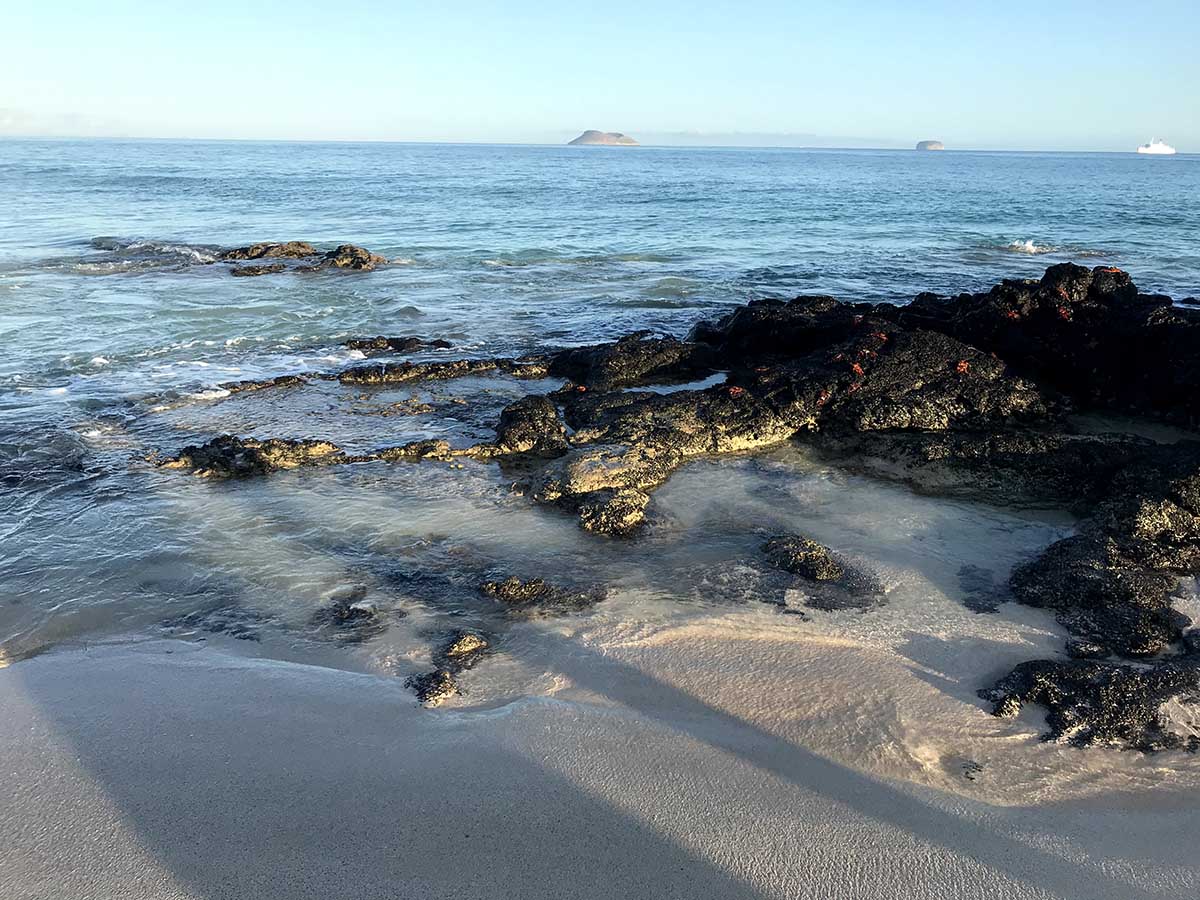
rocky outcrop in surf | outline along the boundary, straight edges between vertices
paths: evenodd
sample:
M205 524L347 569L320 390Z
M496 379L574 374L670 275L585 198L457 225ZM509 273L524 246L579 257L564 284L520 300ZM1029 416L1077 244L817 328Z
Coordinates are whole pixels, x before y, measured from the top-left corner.
M219 477L257 476L277 469L367 461L496 460L533 501L577 518L584 530L629 538L644 529L653 491L690 459L754 451L792 439L930 492L1008 502L1067 503L1082 519L1076 534L1055 543L1014 571L1000 598L1052 611L1071 637L1068 652L1088 666L1049 660L1025 664L987 694L1005 713L1021 702L1042 703L1072 724L1051 728L1054 735L1153 750L1170 745L1156 716L1163 697L1192 698L1189 674L1198 657L1193 626L1173 605L1182 578L1200 575L1200 443L1158 444L1135 437L1074 433L1067 415L1073 411L1105 409L1191 424L1200 412L1200 313L1139 292L1124 271L1055 265L1038 281L1007 281L988 292L951 298L923 294L907 306L846 303L826 296L754 301L715 321L699 323L686 339L641 333L608 343L533 356L377 363L304 376L360 387L423 383L472 376L562 380L556 389L511 402L498 417L494 439L464 447L430 439L354 455L324 441L262 441L226 436L182 452L168 464ZM763 547L769 561L799 578L810 607L829 611L872 603L883 590L872 577L817 543L797 535L778 537ZM543 584L507 581L485 588L504 608L523 615L590 604ZM455 689L453 674L443 667L416 686L420 694L434 700ZM720 373L724 383L689 388L688 382ZM383 340L382 352L423 347Z
M359 271L370 271L387 262L386 258L355 245L344 244L325 252L320 251L310 244L301 240L281 243L261 243L222 251L219 258L226 261L236 261L268 259L297 261L304 264L290 267L282 262L260 265L234 267L229 270L234 276L253 276L278 273L286 271L313 272L331 268Z
M158 270L173 271L198 266L209 266L222 262L236 264L227 268L230 274L240 277L253 277L291 272L313 272L335 269L358 271L370 271L388 262L386 258L353 244L343 244L323 251L307 241L263 242L232 248L140 239L101 238L92 239L91 248L103 254L96 257L90 256L78 263L92 274L115 274Z

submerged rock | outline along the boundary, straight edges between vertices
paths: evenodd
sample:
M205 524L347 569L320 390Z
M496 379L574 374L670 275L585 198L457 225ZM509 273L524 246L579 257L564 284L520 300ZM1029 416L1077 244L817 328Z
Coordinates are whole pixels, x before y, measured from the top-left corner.
M287 267L282 263L278 263L267 265L246 265L232 268L229 270L231 275L241 277L251 277L269 274L276 274L284 271Z
M784 535L771 538L763 544L762 550L772 566L807 580L805 606L826 611L849 609L864 609L879 604L884 593L882 584L873 576L841 559L828 548L806 537L797 535Z
M830 550L810 539L798 536L783 536L770 539L761 547L771 564L788 572L816 581L835 581L845 576L845 569L834 558Z
M394 416L414 416L428 414L434 412L435 408L430 404L421 401L415 396L387 405L383 408L368 410L373 414L385 417Z
M297 241L278 243L266 242L220 251L219 259L229 261L248 261L266 259L313 260L307 265L296 267L294 271L314 271L329 268L369 271L387 262L385 258L352 244L344 244L324 253L307 242ZM284 272L288 267L283 262L263 265L231 268L231 274L239 276L250 276Z
M261 613L236 604L229 604L210 609L198 610L164 621L161 626L164 631L174 635L184 635L197 632L227 636L235 639L256 642L261 642L261 630L265 625L272 624L273 620Z
M246 380L234 382L221 383L218 387L232 394L251 392L269 388L286 387L296 387L305 385L309 382L304 376L294 375L283 375L272 378L257 380Z
M490 652L491 645L487 638L475 632L460 630L448 635L440 648L435 654L435 662L443 669L453 672L457 672L471 668Z
M480 589L482 593L503 603L509 612L525 616L545 616L562 615L587 610L602 601L606 594L602 589L587 591L568 590L540 579L525 581L511 576L508 580L484 582Z
M367 352L387 352L404 353L430 349L448 349L453 345L442 339L428 340L413 336L397 337L375 336L376 337L352 339L346 341L344 345L349 349Z
M1107 743L1145 752L1167 749L1200 750L1200 739L1171 731L1161 709L1168 701L1200 702L1200 663L1188 659L1141 667L1084 660L1059 661L1039 660L1022 663L990 689L980 691L980 697L991 702L995 716L1014 717L1026 702L1046 707L1048 731L1043 740L1063 740L1080 747Z
M455 696L461 693L460 689L451 672L445 669L438 669L431 672L411 675L405 680L405 685L415 693L419 702L425 706L430 708L438 706Z
M410 442L400 446L383 449L356 457L355 461L381 460L388 461L432 459L446 460L451 459L455 455L447 441L440 439L426 439Z
M387 626L385 619L375 604L367 600L367 588L353 588L336 594L330 598L327 604L314 612L310 620L311 626L329 634L339 641L357 643L384 632Z

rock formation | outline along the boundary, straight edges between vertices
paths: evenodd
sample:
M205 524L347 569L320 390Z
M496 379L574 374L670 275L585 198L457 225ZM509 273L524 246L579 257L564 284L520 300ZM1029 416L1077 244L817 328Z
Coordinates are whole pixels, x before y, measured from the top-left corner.
M570 141L568 145L602 145L625 146L635 146L639 143L631 137L619 132L604 132L588 129L576 138Z
M494 440L459 448L432 439L353 455L325 441L257 440L225 436L185 450L166 464L213 477L260 476L281 468L377 461L493 459L519 473L517 485L534 501L575 516L588 532L630 538L643 527L653 490L689 459L754 450L793 439L932 492L1001 502L1067 503L1081 519L1078 530L1015 569L1003 597L1052 612L1071 638L1064 650L1075 659L1026 662L983 694L1005 716L1028 702L1051 710L1049 736L1079 743L1112 742L1142 750L1180 747L1160 718L1166 700L1192 701L1200 697L1200 640L1191 621L1172 606L1182 578L1200 575L1200 441L1159 444L1131 436L1075 434L1066 419L1071 410L1109 410L1193 426L1200 417L1200 312L1137 290L1126 272L1065 264L1051 267L1040 280L1006 281L987 292L949 298L924 293L907 305L848 303L825 297L752 301L716 321L698 323L687 339L638 333L613 342L532 357L384 363L229 387L244 390L300 386L313 377L355 386L404 384L482 374L513 378L562 378L556 391L529 395L502 410ZM780 536L763 548L772 563L802 580L809 606L824 610L868 605L883 592L875 580L828 549L800 536ZM509 614L534 615L585 609L603 595L511 579L483 587ZM458 689L445 665L413 687L433 703ZM664 393L638 389L663 382L685 383L719 371L727 374L723 384ZM424 346L403 338L396 348Z

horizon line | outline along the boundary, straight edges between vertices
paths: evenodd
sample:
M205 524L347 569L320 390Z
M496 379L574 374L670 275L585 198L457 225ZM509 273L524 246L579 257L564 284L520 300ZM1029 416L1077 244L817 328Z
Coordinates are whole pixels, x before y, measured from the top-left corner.
M122 142L304 144L381 144L514 147L563 147L572 146L569 142L458 140L373 138L256 138L234 137L175 137L132 135L90 135L50 134L8 135L0 134L0 141L105 141ZM1101 150L1025 148L952 147L931 151L918 151L915 146L901 146L786 144L672 144L640 143L632 145L575 145L580 149L602 149L741 150L869 151L910 152L932 155L947 153L1060 153L1083 154L1121 154L1138 155L1136 150ZM1181 150L1175 156L1191 156L1196 154Z

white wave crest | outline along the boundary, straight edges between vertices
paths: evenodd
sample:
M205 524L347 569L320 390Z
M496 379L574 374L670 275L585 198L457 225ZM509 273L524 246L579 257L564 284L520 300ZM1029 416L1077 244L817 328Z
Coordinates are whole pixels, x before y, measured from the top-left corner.
M1039 244L1029 238L1025 240L1014 240L1006 245L1006 249L1014 252L1031 255L1039 255L1056 252L1058 248L1050 245L1045 245Z
M230 391L225 389L217 388L189 393L185 395L188 399L195 400L210 400L219 399L230 396Z

